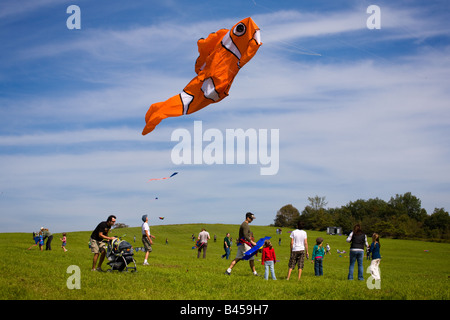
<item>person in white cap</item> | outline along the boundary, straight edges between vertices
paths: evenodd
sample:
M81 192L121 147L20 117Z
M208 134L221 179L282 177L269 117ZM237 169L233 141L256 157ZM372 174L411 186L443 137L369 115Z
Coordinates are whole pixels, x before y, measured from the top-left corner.
M148 216L143 214L142 219L143 222L142 227L142 241L144 246L145 252L145 256L143 265L149 265L147 260L150 252L152 251L152 247L151 247L153 243L152 239L156 238L154 236L150 234L150 228L148 224Z

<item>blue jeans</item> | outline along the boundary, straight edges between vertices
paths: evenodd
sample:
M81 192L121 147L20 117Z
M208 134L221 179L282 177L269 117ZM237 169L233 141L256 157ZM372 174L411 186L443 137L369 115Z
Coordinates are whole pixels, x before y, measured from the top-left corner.
M314 262L314 267L315 275L318 276L323 276L323 259L321 258L316 258Z
M230 253L230 248L224 248L225 252L224 256L223 254L222 257L223 259L226 255L226 259L229 259Z
M276 279L274 268L274 261L266 261L264 262L265 266L265 270L264 279L267 280L268 280L269 274L269 269L271 273L271 275L273 280L277 280Z
M363 263L364 251L354 251L350 250L350 263L349 267L348 280L353 280L353 276L354 270L355 261L357 261L358 267L358 280L364 280L363 273Z

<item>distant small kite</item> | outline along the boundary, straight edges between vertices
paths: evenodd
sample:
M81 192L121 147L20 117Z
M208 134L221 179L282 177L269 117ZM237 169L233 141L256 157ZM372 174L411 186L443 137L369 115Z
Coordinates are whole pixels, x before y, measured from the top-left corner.
M164 220L165 217L159 217L160 220Z
M205 243L200 240L199 239L196 243L196 245L191 248L193 249L199 248L197 249L199 249L204 246Z
M174 172L173 174L168 177L160 178L156 178L148 180L149 181L159 180L163 180L168 179L178 174L178 172Z

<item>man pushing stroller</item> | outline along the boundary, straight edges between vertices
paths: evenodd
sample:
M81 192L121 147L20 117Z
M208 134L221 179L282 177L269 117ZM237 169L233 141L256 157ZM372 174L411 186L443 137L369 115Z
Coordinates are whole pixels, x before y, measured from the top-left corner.
M110 215L106 221L100 222L92 233L90 240L91 248L91 252L94 253L93 262L91 271L103 271L101 267L106 255L107 244L106 241L113 240L116 238L114 237L108 237L108 234L111 228L116 222L116 218L114 215ZM98 261L98 265L96 268L97 261L100 254L100 260Z

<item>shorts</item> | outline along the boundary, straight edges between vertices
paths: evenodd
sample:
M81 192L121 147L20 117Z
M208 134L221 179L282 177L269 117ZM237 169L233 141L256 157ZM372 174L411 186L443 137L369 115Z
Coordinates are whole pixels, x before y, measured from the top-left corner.
M152 248L150 243L147 237L148 236L143 235L142 240L144 246L145 252L152 252Z
M97 254L104 251L106 252L107 245L106 242L100 241L94 240L96 239L91 238L90 240L91 246L91 252L95 254Z
M236 259L242 259L244 257L244 253L251 249L251 247L244 243L237 246L238 248L237 252ZM255 255L248 259L249 261L255 259Z
M305 255L304 250L300 251L292 251L291 254L288 266L290 270L294 268L296 264L298 265L298 269L303 269L304 267L304 259Z

